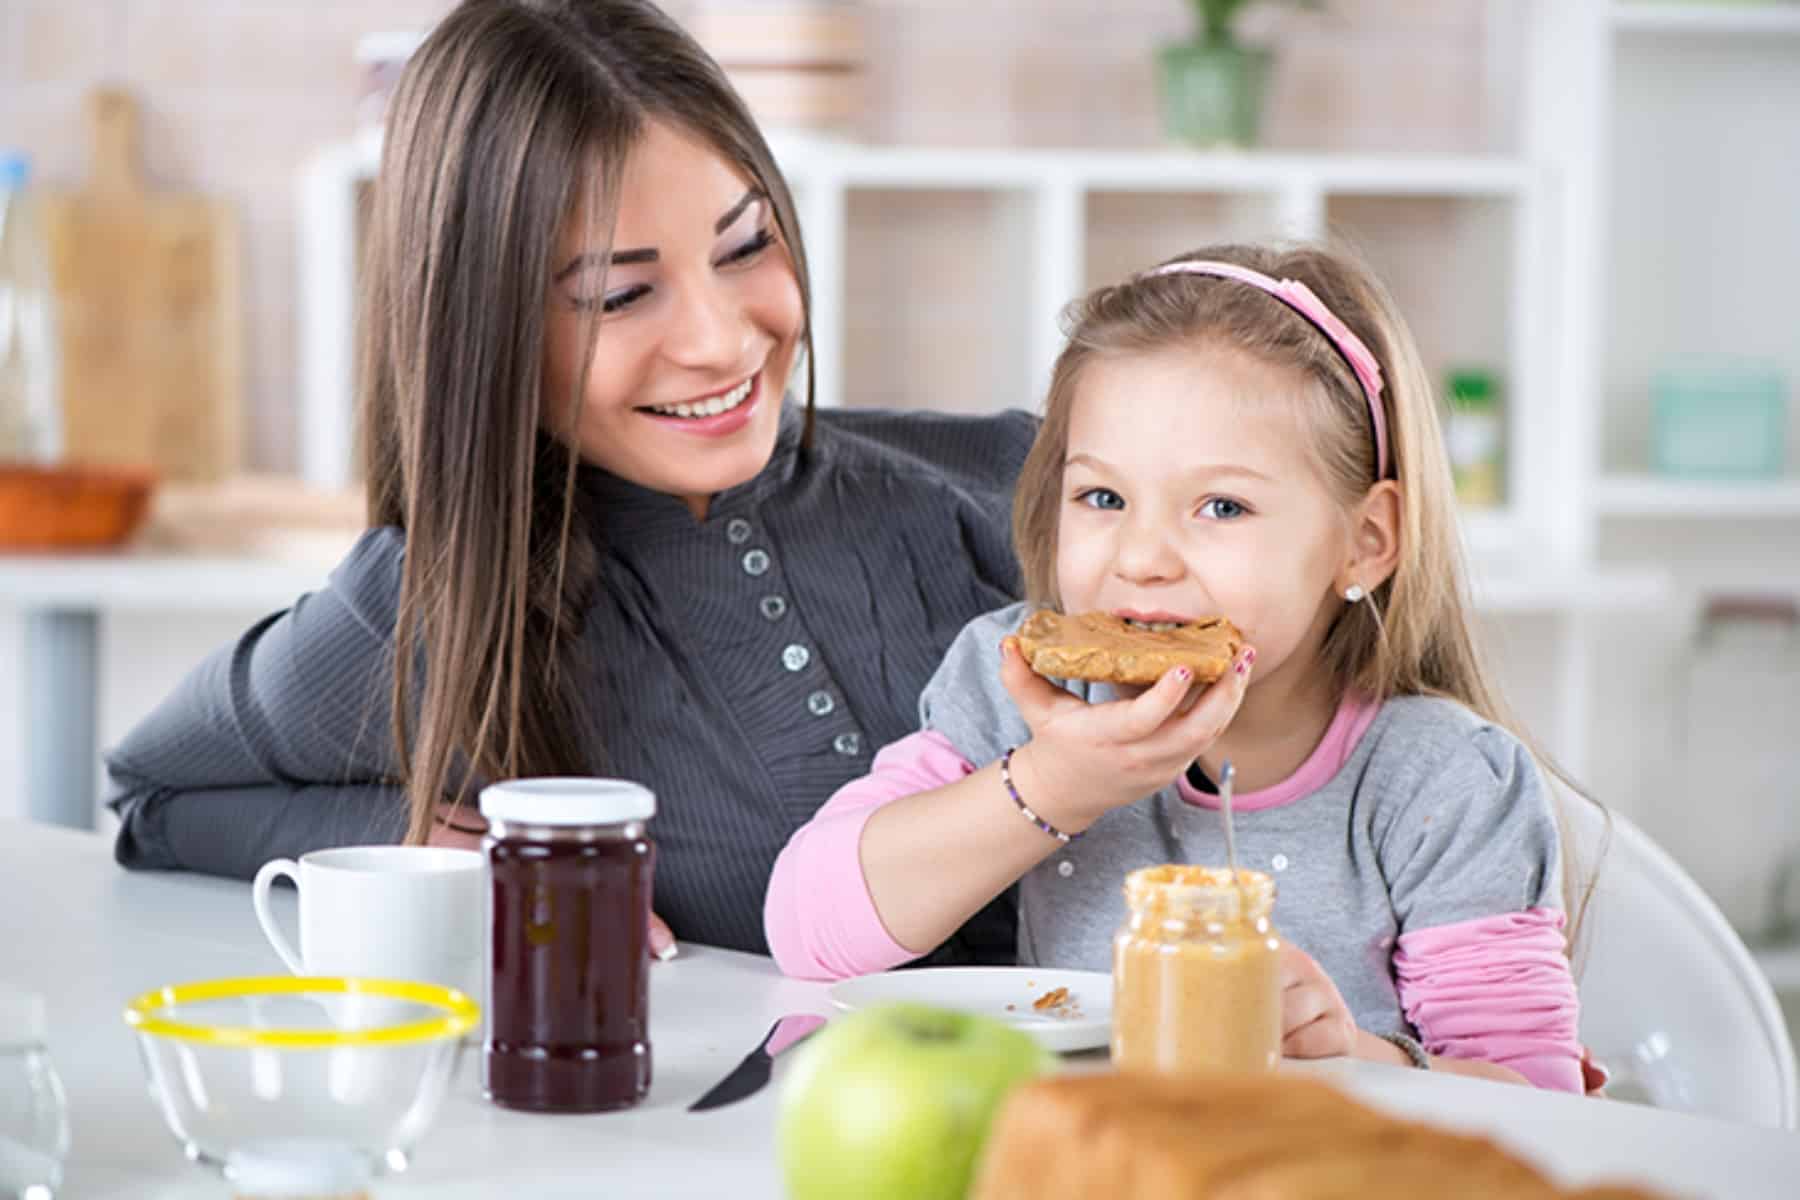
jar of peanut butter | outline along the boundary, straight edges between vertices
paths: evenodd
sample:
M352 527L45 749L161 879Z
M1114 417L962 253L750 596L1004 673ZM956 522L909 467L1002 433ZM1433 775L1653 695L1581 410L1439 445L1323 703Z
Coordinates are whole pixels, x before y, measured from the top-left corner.
M1213 868L1169 864L1132 871L1125 884L1129 915L1114 940L1112 1058L1116 1069L1182 1074L1219 1070L1271 1071L1279 1062L1281 1042L1280 957L1282 942L1269 921L1275 894L1274 880L1262 872Z

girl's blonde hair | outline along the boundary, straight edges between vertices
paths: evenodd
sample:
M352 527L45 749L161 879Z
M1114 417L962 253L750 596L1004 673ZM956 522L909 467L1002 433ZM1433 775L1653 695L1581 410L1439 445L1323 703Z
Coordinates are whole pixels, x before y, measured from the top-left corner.
M1431 384L1410 332L1388 292L1371 271L1346 250L1309 245L1286 247L1232 244L1208 247L1170 261L1220 261L1304 284L1376 355L1386 384L1379 398L1389 433L1389 476L1399 483L1399 558L1392 576L1359 603L1347 605L1326 636L1321 659L1339 694L1355 689L1380 701L1402 694L1449 698L1520 738L1538 761L1581 802L1595 803L1550 759L1508 711L1471 637L1471 607L1450 472ZM1324 482L1347 515L1376 482L1376 452L1370 403L1344 355L1309 320L1253 285L1205 275L1148 273L1089 293L1064 315L1068 341L1055 366L1039 435L1020 473L1014 508L1014 533L1029 601L1058 608L1056 559L1063 472L1071 415L1082 376L1095 360L1180 347L1228 347L1278 367L1292 369L1317 384L1296 394L1298 425ZM1575 865L1565 806L1558 800L1559 824L1564 827L1564 894L1572 944L1592 889Z

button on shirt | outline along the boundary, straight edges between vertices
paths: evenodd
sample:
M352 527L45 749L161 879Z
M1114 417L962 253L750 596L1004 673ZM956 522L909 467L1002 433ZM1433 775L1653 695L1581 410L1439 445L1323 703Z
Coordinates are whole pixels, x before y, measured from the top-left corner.
M765 953L761 903L773 862L788 837L839 787L866 772L874 749L914 731L919 694L964 623L1015 598L1020 581L1010 544L1010 491L1036 426L1024 412L977 418L847 409L819 411L812 447L800 448L801 412L789 406L772 462L756 479L713 497L706 520L697 522L682 502L588 467L578 471L579 504L600 550L600 579L580 633L584 672L591 672L591 770L641 781L657 792L655 909L683 939ZM220 650L109 755L121 861L136 867L184 867L247 877L268 857L401 835L405 814L386 741L386 666L404 544L398 529L368 532L321 592ZM371 696L381 715L364 726Z

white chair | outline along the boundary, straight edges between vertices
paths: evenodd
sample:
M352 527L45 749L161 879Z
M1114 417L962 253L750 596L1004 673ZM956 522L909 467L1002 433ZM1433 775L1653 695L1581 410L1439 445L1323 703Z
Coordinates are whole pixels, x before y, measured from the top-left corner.
M1716 906L1673 859L1630 821L1614 813L1610 841L1599 864L1596 889L1586 914L1576 961L1582 1003L1581 1035L1593 1054L1613 1075L1607 1094L1669 1108L1786 1129L1796 1128L1796 1067L1789 1032L1768 981ZM1605 831L1596 809L1578 801L1569 807L1576 824L1571 840L1590 868Z

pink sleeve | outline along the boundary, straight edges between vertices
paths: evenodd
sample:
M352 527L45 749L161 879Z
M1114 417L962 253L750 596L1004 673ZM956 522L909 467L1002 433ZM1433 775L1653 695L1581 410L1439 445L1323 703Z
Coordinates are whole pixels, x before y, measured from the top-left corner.
M860 840L867 821L878 808L897 799L954 783L974 770L941 733L922 730L884 748L875 757L869 774L840 788L789 841L776 861L765 898L764 927L773 958L783 974L806 979L839 979L889 969L917 956L889 935L870 897L860 863Z
M1583 1093L1582 1050L1578 1034L1578 997L1564 949L1562 912L1536 907L1525 911L1481 918L1401 934L1393 959L1400 1005L1429 1052L1443 1057L1484 1061L1511 1067L1539 1088Z

